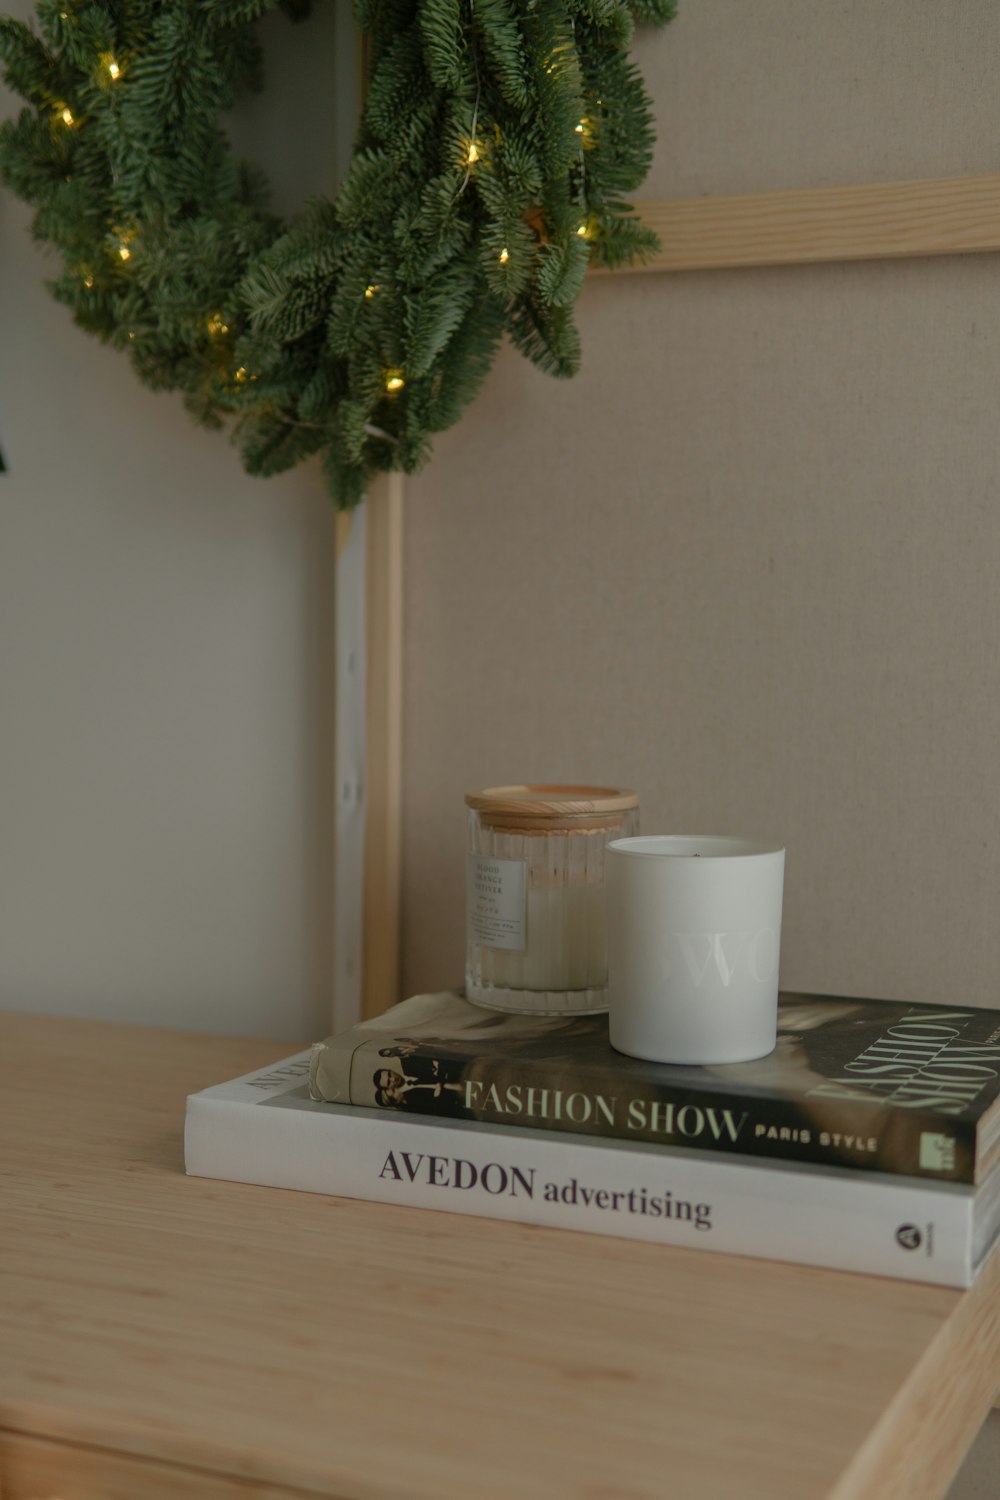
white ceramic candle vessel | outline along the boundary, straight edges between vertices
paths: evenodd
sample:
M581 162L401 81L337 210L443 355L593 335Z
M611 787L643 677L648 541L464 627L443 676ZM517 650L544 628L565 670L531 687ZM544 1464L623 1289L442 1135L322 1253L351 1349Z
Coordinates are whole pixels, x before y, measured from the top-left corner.
M783 847L725 836L663 836L618 839L608 845L606 870L609 1022L611 1044L626 1054L658 1061L691 1064L738 1062L764 1056L775 1047L784 865Z

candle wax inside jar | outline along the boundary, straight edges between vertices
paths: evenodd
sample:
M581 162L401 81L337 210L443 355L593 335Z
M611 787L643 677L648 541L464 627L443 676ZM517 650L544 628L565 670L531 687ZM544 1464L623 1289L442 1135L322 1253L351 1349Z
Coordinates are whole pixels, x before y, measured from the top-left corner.
M603 987L606 978L605 907L604 888L599 886L529 888L527 893L526 951L492 949L484 954L484 972L488 970L492 984L527 990L583 990Z

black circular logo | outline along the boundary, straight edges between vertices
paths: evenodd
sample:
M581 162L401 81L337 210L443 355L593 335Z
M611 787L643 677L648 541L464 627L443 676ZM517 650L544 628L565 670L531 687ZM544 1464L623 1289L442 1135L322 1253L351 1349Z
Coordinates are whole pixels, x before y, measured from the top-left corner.
M912 1251L917 1250L922 1243L923 1236L919 1228L912 1224L904 1224L897 1229L895 1238L902 1248Z

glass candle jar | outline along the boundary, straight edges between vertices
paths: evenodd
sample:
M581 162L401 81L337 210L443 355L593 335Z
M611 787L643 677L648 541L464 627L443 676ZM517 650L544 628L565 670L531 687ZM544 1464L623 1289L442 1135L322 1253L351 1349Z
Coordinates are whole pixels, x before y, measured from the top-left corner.
M638 795L627 789L563 785L527 785L490 788L468 794L466 994L471 1001L490 1008L523 1013L581 1014L607 1010L607 970L604 906L605 847L609 841L638 832Z

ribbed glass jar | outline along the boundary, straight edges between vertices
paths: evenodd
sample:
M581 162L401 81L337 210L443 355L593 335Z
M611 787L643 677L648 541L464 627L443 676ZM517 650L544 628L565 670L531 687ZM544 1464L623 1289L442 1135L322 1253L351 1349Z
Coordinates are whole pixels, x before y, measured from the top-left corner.
M468 794L466 994L471 1001L490 1008L521 1013L581 1014L607 1010L607 970L604 907L605 848L609 841L638 833L638 795L626 789L564 785L526 785L489 788Z

